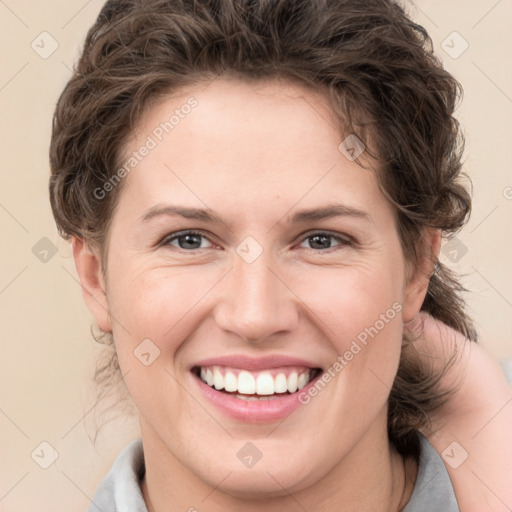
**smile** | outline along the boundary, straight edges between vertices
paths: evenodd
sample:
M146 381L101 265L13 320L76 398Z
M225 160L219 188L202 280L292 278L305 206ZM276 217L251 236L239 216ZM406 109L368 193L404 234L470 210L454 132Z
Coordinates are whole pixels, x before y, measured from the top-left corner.
M229 355L196 362L191 368L191 373L207 407L211 406L218 411L239 422L248 423L272 423L282 421L295 410L303 407L298 395L307 391L320 377L323 371L318 364L298 358L287 356L270 355L258 358L253 358L242 355Z
M194 369L196 374L205 383L216 390L231 394L238 399L247 400L269 400L278 398L283 395L292 394L303 388L318 374L319 370L303 367L289 367L273 368L256 372L242 369L222 366L201 366Z

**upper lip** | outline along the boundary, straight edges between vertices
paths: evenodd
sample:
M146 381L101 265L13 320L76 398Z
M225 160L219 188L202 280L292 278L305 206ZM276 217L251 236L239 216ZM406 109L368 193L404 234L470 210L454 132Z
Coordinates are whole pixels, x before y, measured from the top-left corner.
M242 369L250 371L254 371L291 366L311 368L319 368L321 366L303 359L290 356L280 355L269 355L257 358L244 355L227 355L205 359L197 362L191 367L225 366Z

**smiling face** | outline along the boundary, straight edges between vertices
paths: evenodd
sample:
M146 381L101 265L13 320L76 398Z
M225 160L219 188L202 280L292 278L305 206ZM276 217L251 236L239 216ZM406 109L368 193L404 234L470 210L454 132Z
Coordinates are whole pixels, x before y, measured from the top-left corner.
M386 439L386 401L396 373L401 349L402 322L411 319L420 307L424 291L407 271L393 209L378 188L375 172L364 169L338 151L342 140L324 99L316 92L277 82L248 83L216 79L205 89L206 84L188 89L153 106L142 119L132 139L124 146L126 159L146 143L149 135L157 142L127 175L109 231L106 315L99 295L87 301L101 328L113 331L120 364L130 393L140 412L147 467L166 464L173 471L210 485L225 491L241 496L285 494L281 489L298 490L361 463L372 464L371 456ZM177 109L183 114L158 142L154 132ZM198 102L193 108L180 110L192 96Z

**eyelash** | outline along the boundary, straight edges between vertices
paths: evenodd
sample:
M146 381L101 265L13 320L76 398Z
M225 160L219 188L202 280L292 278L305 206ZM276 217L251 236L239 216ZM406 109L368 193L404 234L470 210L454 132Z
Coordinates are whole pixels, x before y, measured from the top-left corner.
M354 245L354 240L350 237L346 235L343 237L337 234L334 234L327 231L311 231L313 232L308 232L302 235L301 242L318 235L323 235L339 241L338 245L324 249L309 249L317 253L326 253L341 247L350 246ZM165 237L159 244L161 246L170 246L175 248L183 252L189 253L196 252L202 248L194 249L185 249L178 247L171 246L170 244L173 241L188 235L193 235L203 237L212 243L204 233L194 230L187 230L175 233L174 233Z

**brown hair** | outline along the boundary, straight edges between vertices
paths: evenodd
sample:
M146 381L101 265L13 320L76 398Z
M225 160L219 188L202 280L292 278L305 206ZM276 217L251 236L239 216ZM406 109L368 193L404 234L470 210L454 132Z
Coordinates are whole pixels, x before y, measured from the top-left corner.
M420 241L424 227L440 228L446 237L461 229L470 212L470 194L460 182L463 138L453 113L463 89L434 56L431 41L425 29L409 19L400 5L391 0L109 0L88 33L80 59L56 106L50 152L51 171L50 188L51 207L62 237L79 236L100 249L105 264L109 224L122 187L118 186L101 199L93 191L103 186L119 168L122 147L148 105L160 96L197 82L227 75L250 80L280 78L297 81L316 90L323 90L340 122L340 132L357 134L377 162L380 188L397 209L397 218L404 254L413 263L421 252ZM388 429L390 439L402 455L418 455L417 429L428 424L428 416L447 398L436 386L442 372L433 373L422 367L405 344L398 372L389 400ZM477 335L465 311L459 281L437 260L422 309L473 340ZM111 350L109 359L97 369L97 381L111 382L119 369L111 333L101 333Z

